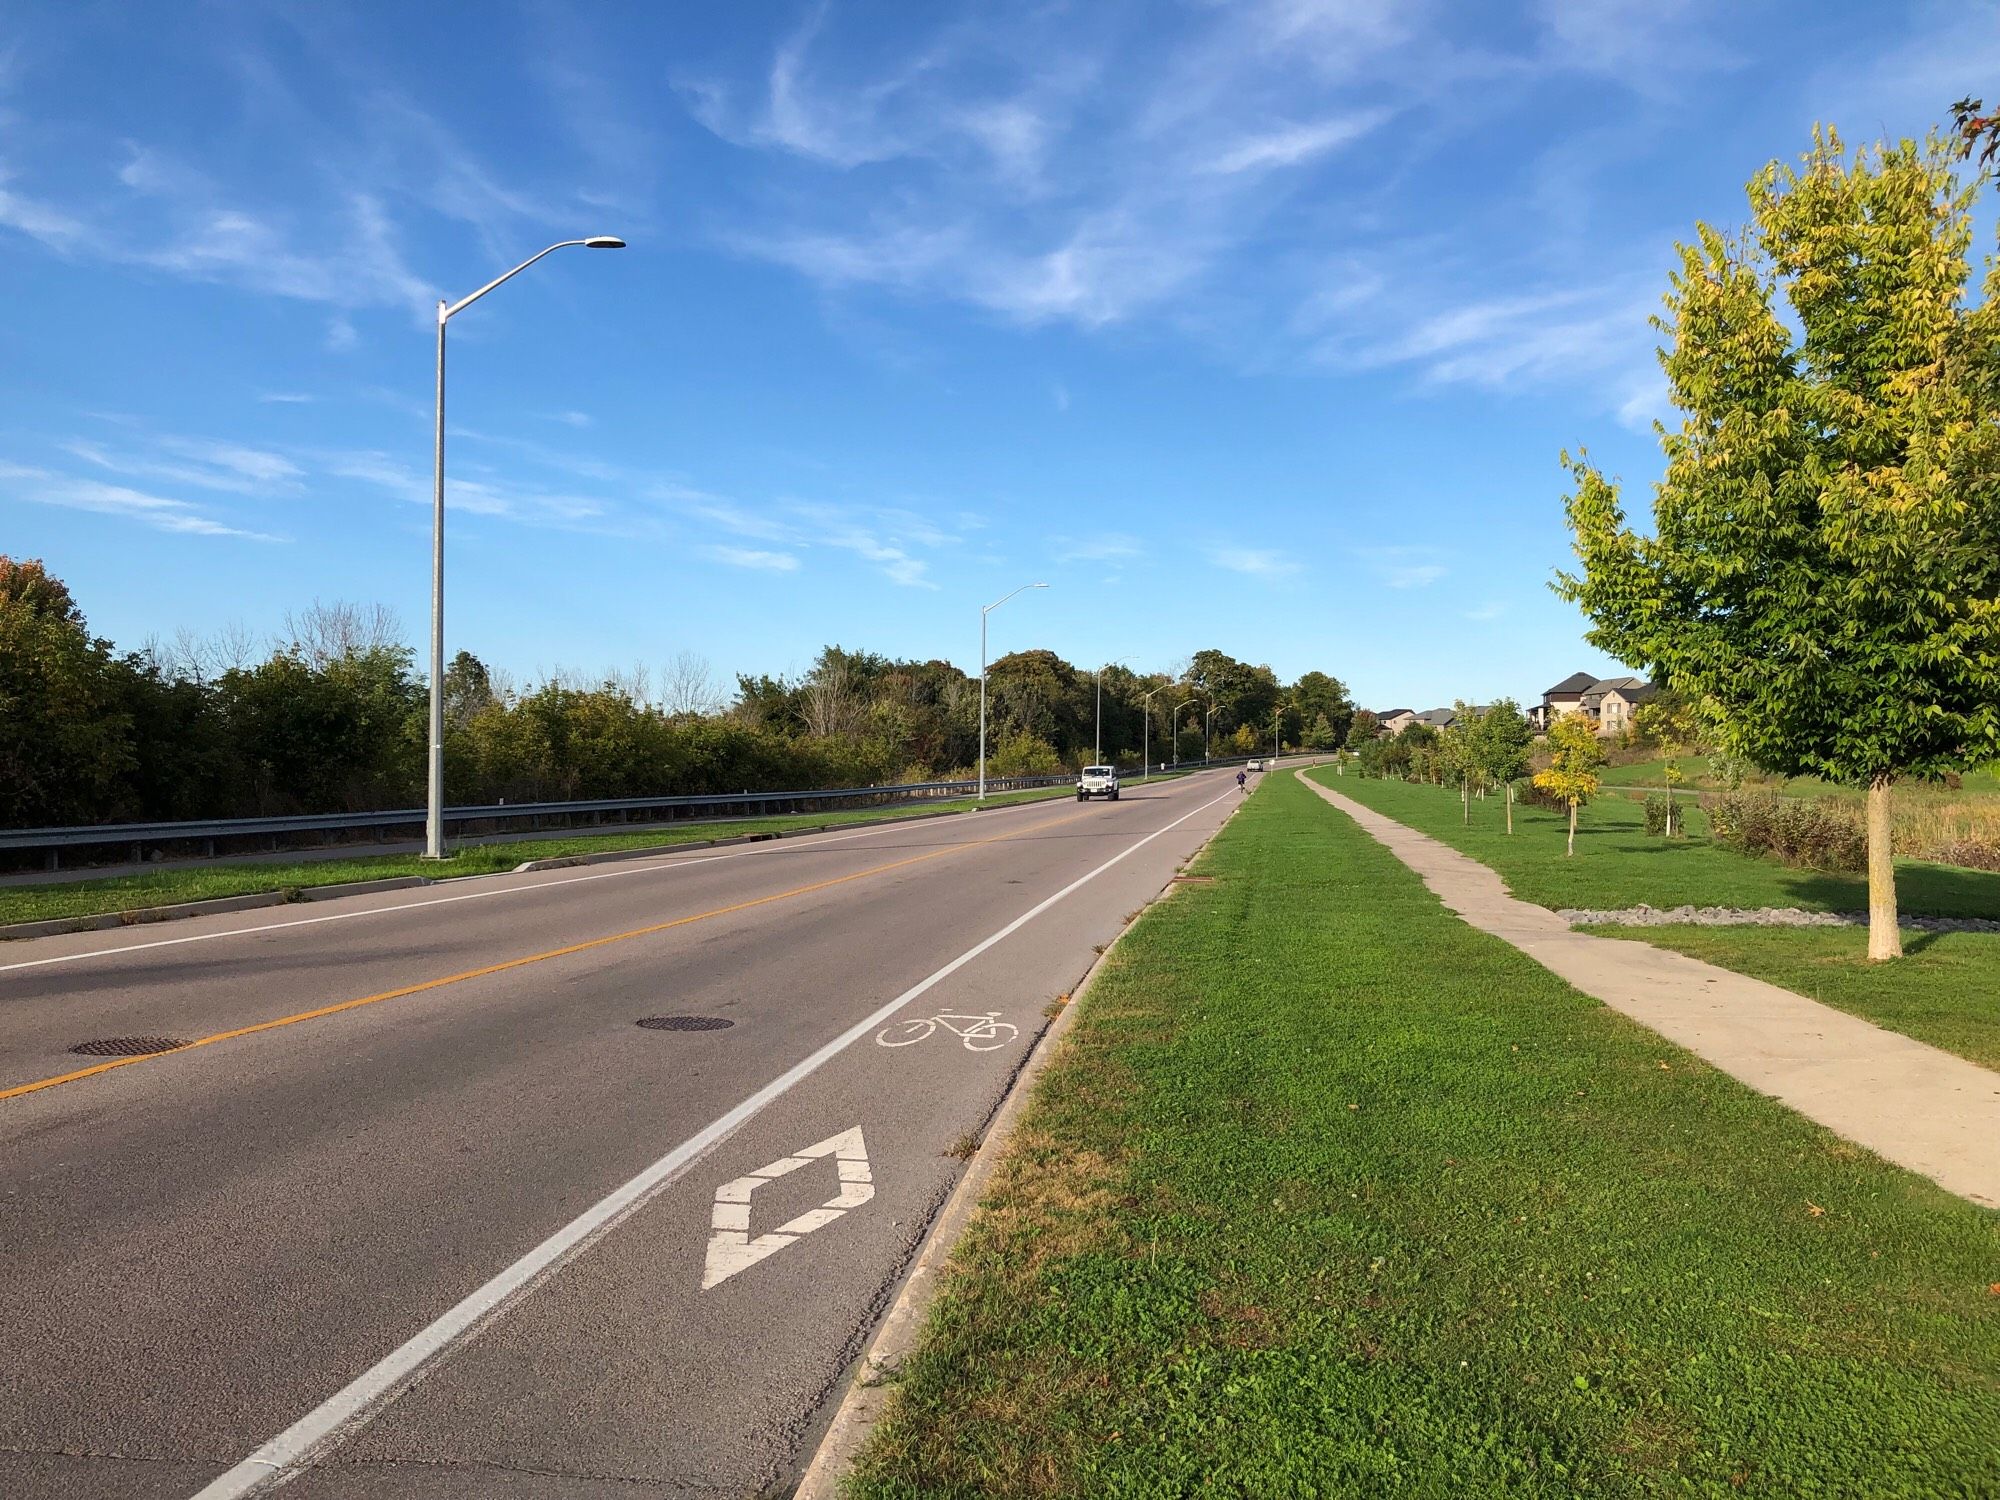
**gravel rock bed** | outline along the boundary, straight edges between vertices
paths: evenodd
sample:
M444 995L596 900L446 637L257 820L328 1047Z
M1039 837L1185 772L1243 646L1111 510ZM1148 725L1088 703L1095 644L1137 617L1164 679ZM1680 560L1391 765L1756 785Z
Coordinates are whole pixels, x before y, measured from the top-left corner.
M1819 926L1868 926L1866 912L1825 912L1788 908L1749 909L1684 905L1664 910L1643 905L1618 910L1559 909L1556 914L1572 926L1625 926L1642 927L1668 925L1821 927ZM2000 919L1934 917L1905 914L1898 919L1901 927L1934 932L2000 932Z

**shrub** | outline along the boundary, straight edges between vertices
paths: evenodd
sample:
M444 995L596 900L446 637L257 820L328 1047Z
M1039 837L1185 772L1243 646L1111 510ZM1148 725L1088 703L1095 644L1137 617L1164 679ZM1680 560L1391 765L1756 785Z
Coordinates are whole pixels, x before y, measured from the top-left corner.
M1536 807L1566 815L1568 810L1567 802L1531 779L1524 779L1516 784L1516 799L1523 805Z
M1768 792L1726 792L1704 801L1715 841L1742 854L1774 857L1792 865L1832 872L1857 871L1866 868L1866 830L1857 808L1828 799L1788 800Z
M1667 829L1669 806L1665 793L1654 793L1646 796L1643 803L1645 832L1649 835L1664 835Z
M1969 838L1944 845L1927 856L1944 863L1981 870L2000 871L2000 843L1974 838Z

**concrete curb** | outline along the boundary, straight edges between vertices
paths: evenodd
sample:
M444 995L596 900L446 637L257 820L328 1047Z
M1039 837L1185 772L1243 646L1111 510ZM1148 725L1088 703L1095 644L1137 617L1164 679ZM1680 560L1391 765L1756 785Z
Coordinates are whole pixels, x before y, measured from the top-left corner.
M512 871L448 877L406 876L320 886L293 887L196 902L178 903L107 913L0 925L0 941L103 930L195 916L231 913L305 901L313 901L442 884L461 879L493 878L493 874L519 874L653 857L691 850L716 848L897 823L912 823L1061 800L1054 796L984 807L976 806L699 841L689 841L521 862Z
M974 1215L1041 1074L1072 1027L1073 1018L1110 959L1136 925L1135 916L1098 955L1024 1063L986 1131L966 1171L931 1226L911 1270L852 1376L844 1397L792 1496L792 1500L837 1500L842 1480L885 1413L904 1361L916 1345L939 1288L939 1278ZM1244 803L1240 799L1191 856L1202 854ZM1142 907L1142 912L1176 890L1171 880Z
M101 930L200 916L230 913L287 904L427 886L438 883L426 877L412 876L314 887L296 887L200 901L131 909L119 912L0 925L0 941Z

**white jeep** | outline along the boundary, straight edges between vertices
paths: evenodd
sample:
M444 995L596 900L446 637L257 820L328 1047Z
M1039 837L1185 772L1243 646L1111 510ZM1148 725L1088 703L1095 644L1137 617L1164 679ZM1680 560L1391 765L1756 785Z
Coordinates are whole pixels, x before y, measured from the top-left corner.
M1115 767L1106 765L1085 766L1079 775L1076 787L1077 800L1084 801L1094 797L1104 797L1110 800L1119 800L1120 790L1118 774Z

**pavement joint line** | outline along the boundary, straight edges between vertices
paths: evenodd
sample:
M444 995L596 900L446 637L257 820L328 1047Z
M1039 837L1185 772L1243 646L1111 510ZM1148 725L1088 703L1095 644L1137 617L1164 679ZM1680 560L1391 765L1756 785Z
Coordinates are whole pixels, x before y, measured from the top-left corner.
M953 844L904 859L736 903L512 959L203 1036L171 1050L117 1058L62 1074L0 1089L0 1102L93 1077L119 1068L179 1056L204 1047L470 981L530 965L569 956L795 898L950 855L1006 841L1092 816L1087 811L988 838Z
M326 1449L348 1439L429 1374L458 1346L476 1337L513 1306L669 1187L685 1170L764 1109L928 991L1133 854L1205 810L1240 794L1231 789L1194 807L1171 822L1134 840L1118 853L1051 894L821 1046L563 1226L285 1430L196 1493L192 1500L240 1500L279 1488Z
M0 974L46 966L120 956L153 949L285 931L293 928L393 914L430 907L559 888L574 884L638 874L660 873L699 865L766 854L777 839L768 839L726 854L708 854L690 858L663 851L653 863L534 883L524 883L358 910L339 912L212 933L202 933L10 963L0 965ZM803 846L808 849L886 835L906 823L938 820L941 815L898 819L857 832L816 838ZM1011 807L1036 808L1053 798L1005 805L988 811L1004 811ZM493 875L462 878L506 880L512 872L498 872Z

